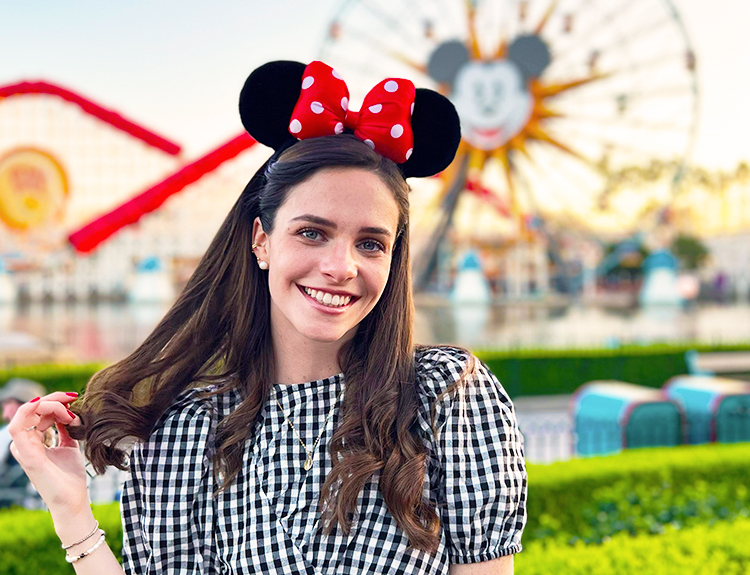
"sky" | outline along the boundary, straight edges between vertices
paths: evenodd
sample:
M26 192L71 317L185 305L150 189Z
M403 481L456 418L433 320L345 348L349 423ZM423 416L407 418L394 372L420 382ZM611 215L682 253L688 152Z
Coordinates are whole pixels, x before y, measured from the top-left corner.
M0 0L0 86L23 81L43 80L64 86L182 145L187 159L207 152L243 131L237 113L237 98L245 78L258 64L277 59L292 59L307 62L316 58L331 21L345 2L341 0L130 0L123 2L92 0ZM740 161L750 161L748 97L750 93L750 52L747 48L747 26L750 21L750 2L743 0L674 0L697 55L701 101L698 134L693 155L693 163L712 169L732 170Z

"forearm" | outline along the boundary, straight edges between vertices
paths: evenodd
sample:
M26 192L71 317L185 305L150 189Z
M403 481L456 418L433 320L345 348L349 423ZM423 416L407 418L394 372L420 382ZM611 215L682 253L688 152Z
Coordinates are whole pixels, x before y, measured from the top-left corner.
M72 563L76 575L124 575L124 571L113 553L105 541L92 552L86 556ZM63 514L56 515L52 513L56 532L63 545L69 545L87 537L94 529L96 521L89 507L74 516ZM97 531L93 536L67 549L67 555L75 557L90 549L99 541L101 532ZM61 549L61 561L65 561L63 553Z

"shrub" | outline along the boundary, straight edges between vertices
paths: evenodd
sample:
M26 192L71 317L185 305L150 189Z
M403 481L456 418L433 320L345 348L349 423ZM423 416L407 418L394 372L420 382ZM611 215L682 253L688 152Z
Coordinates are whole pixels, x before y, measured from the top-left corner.
M62 365L58 364L45 364L30 366L19 366L9 369L0 371L0 385L4 384L7 380L13 377L20 377L30 379L41 383L49 392L56 391L71 391L82 392L89 380L96 372L105 366L101 364Z
M515 575L547 575L557 573L569 575L632 575L637 573L667 575L738 575L750 572L750 519L741 518L734 521L718 523L712 526L702 525L685 529L669 526L661 536L644 534L633 537L625 533L620 533L601 545L585 545L582 541L573 546L564 544L536 542L526 545L525 550L515 558Z
M688 373L684 353L692 348L700 352L719 351L750 351L750 345L676 345L656 344L646 346L626 346L610 349L579 349L537 350L529 349L500 351L492 350L475 350L475 354L489 367L512 397L538 395L569 394L588 381L614 379L659 388L672 376Z
M528 523L524 535L525 544L536 539L552 538L559 541L595 543L621 531L631 533L660 533L669 525L679 526L727 520L748 514L750 507L750 444L709 445L629 450L615 456L582 459L548 465L529 465Z
M65 553L60 547L60 541L55 532L51 518L47 511L33 511L17 508L0 512L0 575L27 575L31 574L60 575L70 575L72 569L64 559ZM116 557L120 558L122 550L122 534L118 503L101 506L94 506L94 515L106 533L106 540Z

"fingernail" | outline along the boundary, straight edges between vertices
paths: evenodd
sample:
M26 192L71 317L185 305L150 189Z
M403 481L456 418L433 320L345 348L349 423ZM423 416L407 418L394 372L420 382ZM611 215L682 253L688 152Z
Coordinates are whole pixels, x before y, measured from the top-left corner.
M66 392L66 396L67 395L74 397L77 397L78 395L78 393L74 392Z
M35 402L39 400L40 398L41 397L37 397L29 401L31 402Z
M77 417L76 416L73 412L68 409L69 410L66 410L71 417L73 418Z

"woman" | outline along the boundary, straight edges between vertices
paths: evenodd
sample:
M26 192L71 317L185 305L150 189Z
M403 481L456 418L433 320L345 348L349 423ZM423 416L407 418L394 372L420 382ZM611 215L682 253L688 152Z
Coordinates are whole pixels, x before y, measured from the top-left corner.
M414 347L408 244L408 187L403 176L432 175L448 166L460 138L455 110L444 98L401 79L385 79L366 97L360 114L348 112L348 91L333 70L324 65L281 62L264 65L249 77L240 100L242 119L250 134L277 150L244 190L179 299L150 336L131 356L94 376L74 414L67 406L76 398L58 392L22 406L13 424L14 452L48 504L60 538L78 574L110 575L124 572L96 529L86 494L83 461L74 438L86 439L85 452L97 471L114 464L131 471L122 496L124 537L123 564L125 573L447 573L511 573L525 519L526 480L521 441L510 400L492 374L463 349ZM53 424L60 430L61 446L45 450L39 433ZM123 443L136 438L128 463Z

